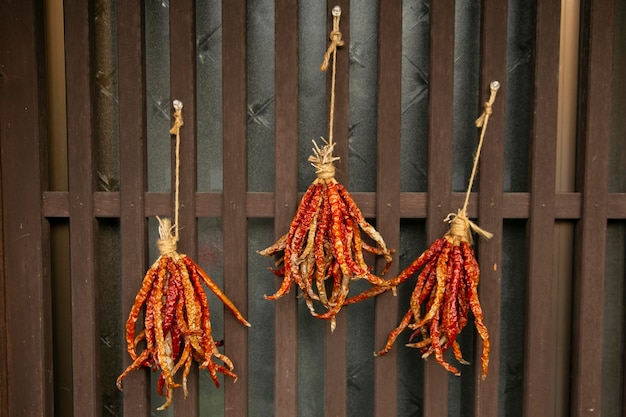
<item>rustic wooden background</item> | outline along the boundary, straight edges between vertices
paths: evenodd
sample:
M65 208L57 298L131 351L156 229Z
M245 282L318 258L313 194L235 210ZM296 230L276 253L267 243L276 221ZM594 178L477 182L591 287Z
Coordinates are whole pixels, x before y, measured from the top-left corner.
M624 378L624 286L626 193L623 107L626 11L623 2L514 1L482 0L475 16L459 17L464 2L336 1L327 4L294 0L201 2L190 1L7 1L0 3L0 142L1 158L0 413L4 416L145 416L152 415L297 416L626 416ZM312 91L307 76L322 60L305 42L313 32L324 49L332 6L342 6L342 32L346 45L339 53L335 126L341 164L337 179L349 185L360 208L397 252L392 275L445 231L444 216L462 205L465 175L457 163L467 166L477 135L473 130L459 146L459 104L463 97L470 106L460 115L472 123L493 79L502 84L489 125L478 182L470 202L470 215L496 236L477 245L482 274L479 290L492 345L489 377L481 382L475 366L464 368L463 378L452 378L433 361L421 362L398 342L389 355L373 360L369 354L381 346L403 312L409 289L379 297L351 316L341 313L334 333L302 312L295 294L273 303L258 300L276 284L255 252L286 231L304 187L312 177L305 161L311 139L325 134L325 91ZM194 370L189 399L177 394L174 408L159 415L148 370L128 376L123 394L115 390L113 380L129 362L123 351L123 324L146 269L154 257L155 215L171 215L169 122L170 98L184 102L179 250L201 261L254 326L248 331L212 302L216 331L224 334L226 354L235 362L239 381L226 380L218 391ZM424 128L408 134L403 128L407 90L405 32L417 25L424 28ZM374 44L374 106L354 107L359 58L350 51L368 40ZM366 146L375 149L370 161L357 161L350 139L358 117L376 121ZM424 187L402 186L411 144L421 139ZM476 67L458 67L461 17L476 38ZM269 146L257 147L256 105L271 108ZM255 82L251 56L269 63L273 82ZM219 29L218 57L204 50L212 35L201 31L212 23ZM477 363L480 348L468 328L463 344ZM267 103L251 103L256 87L272 90ZM362 10L376 10L374 26L364 27L359 18ZM206 104L202 84L218 92L217 107ZM205 139L204 118L219 121L220 129ZM523 186L506 185L515 170L522 170ZM515 63L527 68L526 84L515 77ZM266 165L251 167L256 152L269 156ZM564 160L573 161L570 180L562 179ZM513 35L522 28L530 36L524 46ZM160 12L169 30L153 26ZM250 41L269 34L262 47ZM364 370L354 366L354 357L363 358ZM320 130L311 137L307 129L316 124ZM470 79L469 93L458 86ZM314 32L320 19L327 27Z

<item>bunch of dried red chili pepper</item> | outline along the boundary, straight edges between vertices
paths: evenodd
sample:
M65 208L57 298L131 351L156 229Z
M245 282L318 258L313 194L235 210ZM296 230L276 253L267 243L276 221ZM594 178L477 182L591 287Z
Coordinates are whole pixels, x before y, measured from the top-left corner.
M322 319L332 319L330 327L334 329L334 318L346 301L351 280L364 279L377 286L386 287L390 282L370 273L370 267L365 263L363 251L383 256L387 262L385 272L392 260L391 252L380 235L365 219L349 193L334 177L334 169L333 162L338 159L332 156L333 144L327 142L321 149L315 143L314 154L308 159L316 169L317 177L304 194L287 233L271 246L258 252L262 255L271 256L283 251L283 256L278 263L280 267L273 272L283 277L282 285L276 293L265 298L274 300L286 294L295 282L299 287L312 315ZM362 240L361 230L374 240L377 246L371 246ZM320 313L315 311L314 301L319 301L327 311ZM327 279L331 282L329 295L327 291Z
M193 359L200 363L200 369L207 369L215 385L219 387L218 373L237 379L232 361L217 349L223 342L213 340L208 300L203 285L209 288L226 306L243 325L251 326L234 305L202 268L186 255L177 253L178 231L180 129L183 125L181 101L175 100L173 104L175 109L174 118L175 122L170 132L176 136L175 199L175 226L171 225L170 219L159 219L159 238L157 242L160 255L144 276L141 288L137 294L126 324L126 335L127 351L133 361L117 379L117 387L121 390L122 380L132 371L145 367L161 371L157 385L159 395L166 396L166 401L158 410L167 409L172 403L174 389L182 386L185 397L187 396L187 379ZM141 310L144 310L143 329L137 334L137 324ZM174 378L182 367L182 383L175 382Z
M406 346L420 349L424 358L434 353L437 362L456 375L460 375L460 371L444 359L443 354L450 346L457 361L463 364L468 364L462 356L460 347L456 339L468 322L470 310L473 314L475 327L482 341L482 377L486 377L488 368L490 344L488 332L483 320L483 315L478 296L477 288L480 276L480 271L472 246L471 230L479 230L484 237L491 237L488 233L476 227L461 210L455 215L451 215L448 220L451 226L445 236L437 240L418 258L406 268L393 280L397 283L401 283L420 270L410 301L410 307L396 328L390 332L386 346L376 354L381 355L388 352L401 332L408 327L415 330L408 341L420 336L422 340ZM422 308L425 304L425 313L422 318Z
M443 354L450 347L457 361L462 364L469 363L463 359L460 347L456 339L468 322L470 310L474 317L474 323L482 342L482 379L486 377L488 370L490 343L488 331L484 323L477 288L480 277L480 271L472 245L472 231L490 239L491 233L485 231L469 220L466 211L476 171L487 124L497 91L501 85L495 81L490 84L491 97L485 104L485 110L476 122L476 126L482 129L463 208L455 214L450 214L446 220L451 226L443 238L438 239L425 251L396 277L389 281L394 288L419 271L416 284L411 296L409 309L405 314L396 328L390 332L386 346L375 355L382 355L388 352L401 332L408 327L414 330L409 339L408 347L420 349L424 358L433 354L440 365L456 375L460 375L459 370L444 359ZM351 304L382 293L391 288L387 286L376 286L356 296L346 300L345 304ZM416 337L421 337L420 341L412 342Z
M159 219L159 227L160 239L157 241L161 255L148 270L130 312L126 325L127 351L134 362L117 378L117 385L120 390L122 381L130 372L143 367L149 367L161 371L158 381L158 393L166 397L166 401L158 410L168 409L172 402L174 389L181 386L187 396L187 377L194 359L200 363L200 369L207 369L216 386L219 386L218 372L236 379L233 363L227 356L219 352L218 348L222 343L214 340L212 334L209 305L203 285L207 286L228 308L243 325L250 326L238 310L203 269L189 257L176 251L176 238L171 235L170 219ZM136 335L137 322L141 311L145 307L143 329ZM182 384L175 382L173 377L182 369ZM145 342L145 347L140 346L140 342ZM222 362L217 364L216 359Z
M265 298L274 300L286 294L295 282L299 287L313 317L331 320L331 331L335 328L335 317L345 303L349 293L349 285L352 280L364 279L379 287L387 287L389 282L369 272L373 269L365 263L363 251L383 256L387 262L382 275L386 272L392 260L391 252L380 235L365 219L350 194L334 177L335 173L334 162L340 158L333 156L333 122L335 94L336 49L344 44L339 27L341 8L337 5L332 9L333 29L330 34L331 43L325 54L321 70L325 72L332 58L332 67L329 130L329 140L321 148L314 142L313 155L308 158L316 170L317 177L304 194L287 233L271 246L258 253L269 257L283 251L283 256L277 263L280 267L273 272L283 278L282 284L276 293ZM361 229L375 242L375 246L368 245L361 237ZM319 302L326 310L320 314L316 311L314 302Z

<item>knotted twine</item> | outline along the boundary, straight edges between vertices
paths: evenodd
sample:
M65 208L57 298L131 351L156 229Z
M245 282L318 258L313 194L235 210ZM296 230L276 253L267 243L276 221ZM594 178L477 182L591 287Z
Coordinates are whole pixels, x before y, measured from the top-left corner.
M336 74L337 48L344 45L341 32L339 27L341 14L341 10L340 6L334 6L332 10L333 20L333 28L329 36L331 41L324 55L324 60L320 67L320 71L327 71L331 59L332 59L331 80L331 89L329 111L329 127L328 140L321 138L325 145L320 149L313 140L315 156L311 156L307 159L315 167L318 178L324 179L333 178L335 171L333 162L340 159L339 157L333 157L332 154L335 145L333 140L334 124Z
M477 148L474 158L473 165L466 193L463 207L455 213L449 213L443 221L450 223L450 228L447 235L455 239L465 240L471 244L473 243L472 232L476 233L481 236L487 239L491 239L493 234L481 228L473 222L467 218L467 208L473 185L477 171L481 151L483 144L487 126L490 117L493 111L493 107L498 89L500 88L500 84L497 80L490 83L490 89L491 93L488 101L484 103L484 108L483 112L475 122L476 127L481 128L481 131Z
M179 195L180 181L179 177L180 167L180 129L184 124L182 116L182 110L183 106L182 102L178 100L174 100L172 104L174 108L174 122L169 134L175 135L175 164L174 219L174 226L171 226L170 219L162 219L157 216L159 224L159 234L160 238L157 242L157 246L161 255L178 257L177 248L177 244L179 237Z

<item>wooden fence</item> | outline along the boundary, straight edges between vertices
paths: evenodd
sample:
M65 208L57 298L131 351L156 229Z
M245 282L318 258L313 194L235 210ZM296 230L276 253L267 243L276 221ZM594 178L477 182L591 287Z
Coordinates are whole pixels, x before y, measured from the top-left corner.
M620 2L499 1L371 1L299 2L295 0L255 1L51 1L7 1L0 3L1 276L0 297L0 408L2 416L159 416L150 371L129 375L121 394L113 381L129 362L123 346L123 325L146 268L154 260L155 216L172 214L169 127L172 98L185 103L180 188L180 250L201 261L254 326L248 330L212 302L216 329L226 339L225 352L235 362L238 382L226 379L218 391L196 370L192 372L188 399L177 393L174 406L164 415L285 416L626 416L624 381L624 285L626 196L623 106L625 50L623 31L626 9ZM396 274L447 229L441 219L461 206L477 132L471 126L494 79L503 84L491 118L469 214L495 237L477 244L482 273L479 292L492 343L489 377L482 382L476 366L464 367L462 378L452 377L432 360L424 362L400 340L388 355L374 359L370 352L381 347L408 304L410 280L396 298L388 293L338 316L336 332L309 316L294 293L273 303L262 299L277 283L266 269L272 263L254 253L285 232L301 195L313 175L306 161L312 139L326 134L326 75L317 73L331 23L331 7L341 5L344 46L338 54L335 131L340 162L337 178L352 191L358 205L396 253L390 275ZM479 362L480 343L468 326L461 343L473 362ZM580 15L573 33L564 20L571 9ZM569 110L574 129L563 121ZM567 96L569 79L575 90Z

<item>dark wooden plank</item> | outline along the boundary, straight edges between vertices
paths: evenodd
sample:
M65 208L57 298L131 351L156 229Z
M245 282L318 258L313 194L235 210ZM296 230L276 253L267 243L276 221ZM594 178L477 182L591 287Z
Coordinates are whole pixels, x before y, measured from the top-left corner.
M475 416L494 417L498 415L498 392L500 368L500 350L499 346L501 301L500 280L503 220L503 189L505 116L507 44L507 3L496 0L485 0L482 7L481 60L480 94L481 102L489 99L489 86L492 81L498 81L501 86L490 118L480 161L478 216L478 222L481 227L493 233L494 237L488 241L483 239L478 242L479 264L481 268L481 277L479 292L485 323L490 333L491 347L488 377L482 382L480 374L480 367L476 366ZM480 363L480 353L483 345L478 341L474 363Z
M123 2L118 5L117 27L118 35L118 73L119 107L120 187L118 204L120 221L122 291L121 308L122 321L119 328L124 329L125 321L132 306L147 268L147 225L145 212L145 192L147 187L146 136L146 88L144 56L144 10L142 2ZM124 396L123 405L124 415L149 416L151 411L149 393L151 389L148 370L131 374L124 380ZM124 353L123 367L127 367L131 362L130 356ZM96 216L99 210L97 202L94 198Z
M429 243L442 236L446 231L446 224L442 221L453 208L451 204L453 113L454 81L453 75L454 63L454 33L455 29L454 14L450 12L455 8L454 0L433 2L430 8L429 101L428 164L427 239ZM448 414L448 372L435 361L431 360L425 363L424 415L443 416Z
M298 175L298 0L276 0L275 5L275 163L274 203L273 208L275 237L278 238L287 232L298 205L297 179ZM274 415L278 417L289 417L297 415L297 343L292 342L297 339L297 307L296 290L292 293L275 301L275 361L274 402L275 406Z
M273 218L275 206L274 193L266 192L249 192L247 195L246 210L248 217L263 218ZM524 219L529 217L530 205L530 193L504 193L502 205L503 218L512 219ZM555 219L581 219L581 192L555 193ZM404 192L400 194L400 218L427 218L427 193ZM61 191L46 191L43 195L43 213L46 218L69 218L69 193ZM222 217L222 192L196 192L195 217ZM120 197L118 192L94 192L94 216L114 218L120 216ZM171 197L169 193L145 192L145 217L166 216L171 215ZM610 193L608 196L607 219L626 219L626 193ZM352 196L366 218L376 217L376 194L372 192L353 192ZM468 211L469 217L476 218L478 213L478 193L473 193L470 197ZM463 193L451 193L451 207L462 207L465 197ZM299 192L298 199L303 195Z
M226 293L239 309L243 315L247 317L247 225L246 208L247 154L246 139L247 135L246 90L246 2L242 0L233 0L222 4L222 46L223 84L223 147L224 187L223 215L224 249L224 288ZM247 330L229 314L225 314L225 351L235 365L239 379L236 384L230 379L225 380L225 417L246 417L248 410L247 391L248 383Z
M576 226L575 268L573 312L571 416L602 416L602 372L604 292L603 278L605 274L607 189L608 181L608 158L610 135L610 103L612 79L614 19L615 1L597 2L584 1L581 7L581 34L582 79L579 120L580 144L578 160L582 162L577 171L577 182L582 192L582 218Z
M93 198L94 212L94 216L105 218L105 217L114 218L120 217L122 209L120 205L121 196L120 192L94 192Z
M175 224L175 214L178 209L179 251L195 259L197 254L197 220L195 216L195 197L197 172L196 120L196 73L195 4L194 0L183 0L170 3L169 13L170 21L170 101L178 100L183 103L182 116L184 124L180 131L179 202L176 208L175 193L176 184L175 153L176 136L172 135L172 179L171 183L172 197L172 223ZM199 387L198 368L194 366L189 374L188 385L189 393L186 399L181 390L175 390L175 416L195 417L199 415ZM174 105L170 104L173 125Z
M609 193L608 197L607 218L610 219L626 219L626 193Z
M93 213L93 194L95 190L94 151L94 129L93 110L94 104L93 77L93 21L90 7L86 1L64 1L64 18L66 38L66 78L72 81L67 83L67 108L70 238L71 263L72 335L72 363L82 365L73 367L73 399L74 415L98 415L102 408L99 381L99 349L100 343L97 295L97 278L95 256L95 237L97 225Z
M53 416L52 339L50 285L49 224L41 219L42 193L47 183L46 124L46 106L43 40L43 10L33 2L8 1L0 3L0 36L3 41L0 45L0 160L2 200L1 204L2 218L2 283L6 304L2 303L6 320L1 343L6 353L2 360L0 409L3 415L28 416Z
M560 27L560 2L538 2L536 11L535 72L533 133L530 154L530 213L528 227L528 252L526 301L526 322L525 327L523 413L527 417L552 414L554 405L551 372L555 346L553 321L545 318L552 317L553 303L553 269L555 205L556 150L557 126Z
M6 284L4 248L3 216L2 203L2 199L0 198L0 261L0 289L0 415L8 415L8 400L7 349L7 342L8 338L7 332L6 309L6 301L5 288ZM0 178L3 177L1 159L0 161ZM2 181L0 181L0 197L2 195Z
M377 197L376 205L377 217L376 226L389 248L400 249L400 161L402 62L402 2L385 0L379 2L379 35L378 79L377 180ZM379 417L397 415L397 348L374 361L374 415ZM397 325L398 311L397 298L389 292L376 298L375 334L375 346L384 346L389 332ZM398 274L398 256L394 254L394 261L387 275L392 277Z
M348 188L349 154L348 148L349 130L349 58L350 26L349 1L344 0L327 1L328 31L323 36L330 42L328 35L333 27L332 8L337 5L341 8L340 29L344 45L337 50L335 98L333 140L336 144L334 154L341 158L336 165L337 169L335 179ZM336 316L336 330L331 335L330 326L326 326L324 371L325 389L324 407L326 416L343 416L347 414L347 315L345 311ZM330 64L327 72L328 88L328 103L330 103L330 83L332 71ZM320 57L321 65L323 57Z

